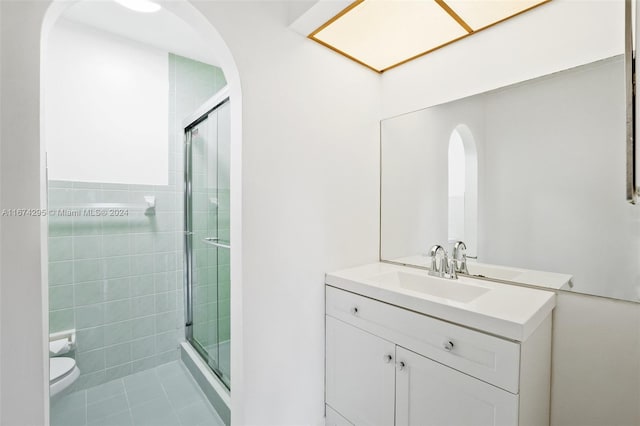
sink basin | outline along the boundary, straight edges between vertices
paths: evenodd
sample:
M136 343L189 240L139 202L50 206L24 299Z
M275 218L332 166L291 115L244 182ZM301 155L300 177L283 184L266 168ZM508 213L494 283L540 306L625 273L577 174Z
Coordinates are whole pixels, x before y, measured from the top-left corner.
M399 288L414 291L441 298L451 300L462 303L469 303L491 290L490 289L458 281L408 273L403 271L394 271L372 277L371 280L379 283L387 287Z

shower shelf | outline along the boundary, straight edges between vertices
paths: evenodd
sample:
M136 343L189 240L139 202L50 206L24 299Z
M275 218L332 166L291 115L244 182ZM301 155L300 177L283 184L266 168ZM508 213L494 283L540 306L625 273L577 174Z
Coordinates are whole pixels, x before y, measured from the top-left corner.
M78 205L52 207L48 208L51 215L73 216L94 216L99 217L103 216L116 217L118 216L127 217L129 212L134 211L143 211L146 216L154 216L156 212L156 196L145 196L145 203L89 203Z

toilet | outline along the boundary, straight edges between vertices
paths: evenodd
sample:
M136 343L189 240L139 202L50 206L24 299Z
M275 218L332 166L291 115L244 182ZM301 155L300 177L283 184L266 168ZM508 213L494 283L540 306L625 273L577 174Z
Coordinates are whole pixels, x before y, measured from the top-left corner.
M71 329L50 334L49 339L50 379L50 397L52 397L70 386L80 376L80 371L76 364L75 359L64 355L76 349L76 333L75 329Z
M50 359L50 397L52 397L68 387L79 377L80 371L76 364L76 362L73 358L65 357L54 357Z

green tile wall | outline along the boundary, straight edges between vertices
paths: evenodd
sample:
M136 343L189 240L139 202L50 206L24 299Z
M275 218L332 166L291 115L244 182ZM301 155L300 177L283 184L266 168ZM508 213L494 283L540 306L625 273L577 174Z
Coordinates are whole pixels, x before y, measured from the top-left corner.
M49 266L50 332L73 328L77 328L77 348L75 356L82 374L73 387L78 390L177 359L177 345L184 335L184 305L182 285L183 167L183 144L182 121L226 83L220 69L169 53L169 185L161 186L55 181L49 181L49 207L53 208L90 203L143 203L143 196L154 195L157 201L156 216L145 216L143 211L130 211L128 217L49 217Z

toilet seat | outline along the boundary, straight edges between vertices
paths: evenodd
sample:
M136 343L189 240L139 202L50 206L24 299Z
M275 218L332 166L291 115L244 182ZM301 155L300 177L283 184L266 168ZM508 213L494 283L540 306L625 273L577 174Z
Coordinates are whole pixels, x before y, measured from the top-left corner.
M67 357L55 357L50 359L50 397L60 392L68 387L77 379L80 374L79 370L74 359Z

